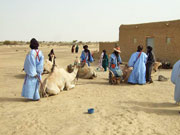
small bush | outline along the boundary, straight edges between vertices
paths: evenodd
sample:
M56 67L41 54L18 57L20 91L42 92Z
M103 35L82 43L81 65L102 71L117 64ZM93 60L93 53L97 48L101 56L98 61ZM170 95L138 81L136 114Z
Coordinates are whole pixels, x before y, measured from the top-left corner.
M11 44L13 45L17 45L18 44L17 41L12 41Z
M2 43L5 45L17 45L19 43L16 41L12 41L6 40Z
M12 43L8 40L7 40L2 43L5 45L10 45Z

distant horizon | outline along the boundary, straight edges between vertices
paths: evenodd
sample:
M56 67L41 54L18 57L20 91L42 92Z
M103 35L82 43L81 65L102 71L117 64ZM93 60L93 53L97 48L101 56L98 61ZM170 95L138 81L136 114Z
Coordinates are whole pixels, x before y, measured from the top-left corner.
M14 41L23 41L27 42L31 40L31 38L35 38L39 41L66 42L70 42L76 40L86 42L113 42L119 40L119 29L120 25L128 25L149 23L169 21L180 20L180 14L179 10L180 0L174 0L171 1L167 0L154 0L150 1L146 0L138 0L134 1L130 0L122 1L124 0L85 0L87 1L81 0L37 0L39 1L33 0L30 1L26 0L0 0L0 19L1 17L0 26L0 42L7 40Z
M142 24L153 23L166 22L176 21L180 20L180 19L176 19L174 20L161 21L151 22L145 22L133 24L121 24L119 27L122 25L131 25ZM0 42L9 41L15 41L22 42L20 41L25 42L29 42L32 38L36 38L34 37L33 37L29 40L7 40L9 39L5 40L0 40ZM58 41L43 40L37 40L40 42L73 42L73 40L69 41L60 41L56 40ZM116 42L120 40L115 40L113 41L76 41L79 42ZM75 38L74 40L76 40Z
M27 40L7 40L9 39L5 40L0 40L0 42L10 41L11 42L15 41L18 42L30 42L30 41L32 38L31 39L26 41ZM88 42L116 42L119 40L115 41L80 41L76 40L78 41L74 43L85 42L87 43ZM68 43L73 42L73 40L71 41L48 41L42 40L38 40L38 42L67 42ZM33 36L33 38L34 38L34 37ZM36 39L36 38L35 37L35 39Z

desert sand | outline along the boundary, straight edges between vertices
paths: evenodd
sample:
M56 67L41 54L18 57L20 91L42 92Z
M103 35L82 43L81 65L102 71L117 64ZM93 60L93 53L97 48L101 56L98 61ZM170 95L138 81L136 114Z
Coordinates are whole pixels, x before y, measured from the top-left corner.
M98 77L92 80L87 80L79 79L75 88L71 90L62 92L55 96L44 98L37 102L29 101L21 97L22 85L23 85L25 73L21 71L23 67L25 56L29 50L29 46L0 46L0 74L1 72L0 81L0 135L78 135L179 135L180 131L180 107L174 104L174 86L170 81L170 79L166 82L161 82L157 81L158 75L163 75L169 78L171 74L171 70L161 70L153 76L154 83L145 85L129 85L131 84L111 85L108 84L108 72L97 72ZM39 48L41 49L46 59L51 48L53 47L57 58L56 63L60 66L65 68L68 64L73 63L76 54L71 54L71 46L45 46ZM87 114L87 108L94 108L95 112L92 114ZM98 46L92 45L88 47L92 50L97 50ZM97 60L92 65L93 68L97 69ZM77 56L79 56L83 46L80 46L80 51ZM47 76L43 76L44 79Z

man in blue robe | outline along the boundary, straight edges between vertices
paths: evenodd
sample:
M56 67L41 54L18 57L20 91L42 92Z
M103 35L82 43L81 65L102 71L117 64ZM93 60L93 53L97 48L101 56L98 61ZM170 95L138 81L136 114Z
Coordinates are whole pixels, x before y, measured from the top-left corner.
M84 45L83 48L84 49L81 54L80 59L81 57L81 63L87 63L88 65L89 66L90 66L90 62L93 62L94 60L89 50L87 45Z
M176 62L173 67L171 76L171 80L173 84L175 84L174 99L176 102L176 104L180 105L180 60Z
M128 81L128 83L135 84L145 84L146 82L146 66L147 56L143 51L142 53L143 47L144 46L139 45L137 49L137 52L136 52L132 54L128 63L129 68L130 67L133 67L133 70L130 75Z
M109 68L113 73L116 77L119 77L123 75L121 68L120 70L120 65L122 62L120 55L119 56L120 51L120 47L119 47L116 45L114 49L114 51L111 55L109 61Z
M33 38L30 42L30 46L31 50L27 55L24 64L24 70L26 74L23 86L22 95L24 97L33 100L38 100L40 99L39 92L39 79L41 79L41 75L43 71L44 57L41 51L39 50L38 49L39 44L37 40Z

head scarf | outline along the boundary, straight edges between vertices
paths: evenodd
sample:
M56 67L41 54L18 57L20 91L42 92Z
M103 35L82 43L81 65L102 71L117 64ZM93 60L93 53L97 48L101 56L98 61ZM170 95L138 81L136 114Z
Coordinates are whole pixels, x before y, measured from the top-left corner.
M137 48L137 52L141 52L143 50L143 46L141 45L140 44Z
M147 47L147 52L150 52L154 49L150 46Z
M38 49L39 45L38 41L34 38L32 38L30 42L30 48L33 49Z

